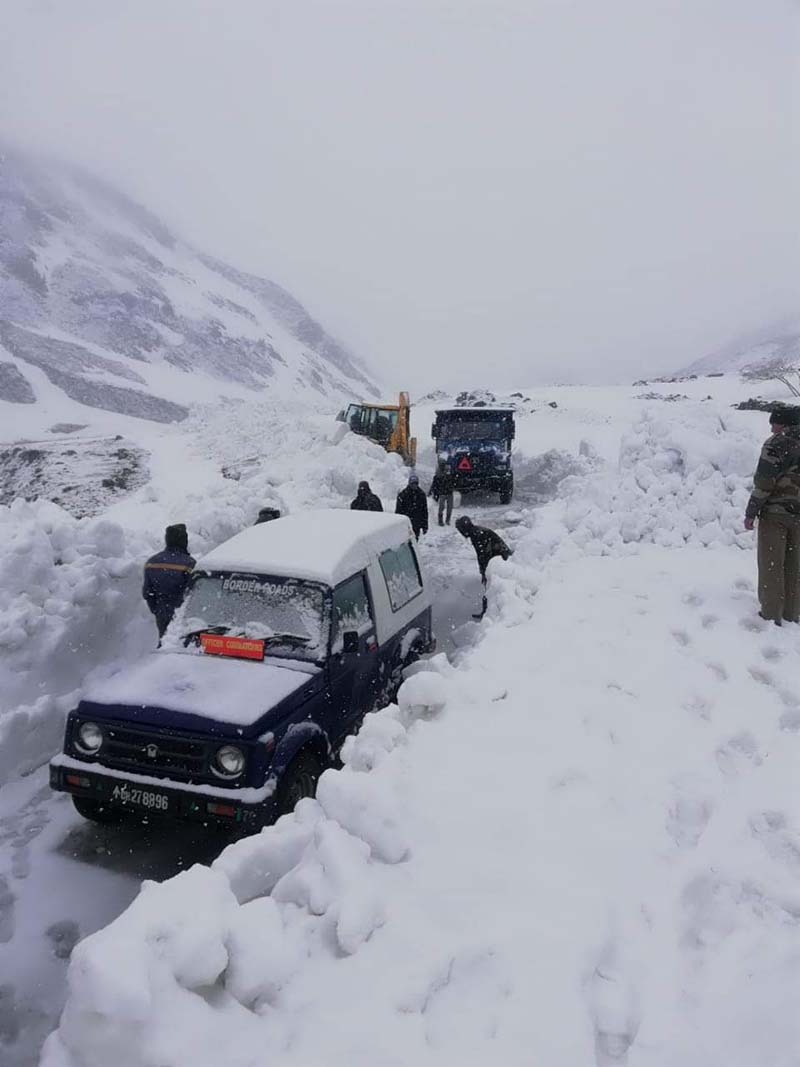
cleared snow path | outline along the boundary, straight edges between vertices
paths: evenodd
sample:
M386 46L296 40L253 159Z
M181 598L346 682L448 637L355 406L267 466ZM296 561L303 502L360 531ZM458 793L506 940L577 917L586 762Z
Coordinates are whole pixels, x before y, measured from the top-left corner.
M76 814L68 797L50 792L46 770L41 770L25 779L7 784L0 792L0 1062L5 1067L28 1067L37 1062L41 1044L56 1022L64 1000L67 963L74 943L113 920L138 895L142 878L167 879L195 862L210 863L226 843L218 836L208 835L201 830L179 828L167 838L150 827L137 824L107 829L89 824Z

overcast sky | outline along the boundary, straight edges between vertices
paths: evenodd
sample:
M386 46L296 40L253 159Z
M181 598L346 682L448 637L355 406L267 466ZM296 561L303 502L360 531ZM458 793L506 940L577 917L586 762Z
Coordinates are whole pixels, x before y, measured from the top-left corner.
M124 188L205 249L284 284L395 386L533 384L545 381L618 380L684 364L740 332L798 311L798 83L799 5L793 0L68 0L7 0L0 4L0 133L89 165Z

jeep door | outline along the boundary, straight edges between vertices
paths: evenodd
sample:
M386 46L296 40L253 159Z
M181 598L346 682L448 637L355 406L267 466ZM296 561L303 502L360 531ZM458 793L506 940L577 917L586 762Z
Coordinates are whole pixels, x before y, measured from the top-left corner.
M365 574L360 572L334 588L332 600L331 651L329 662L332 719L330 730L332 740L336 740L351 731L366 711L370 710L376 698L379 659L373 607ZM357 651L345 651L345 633L356 633L358 640Z

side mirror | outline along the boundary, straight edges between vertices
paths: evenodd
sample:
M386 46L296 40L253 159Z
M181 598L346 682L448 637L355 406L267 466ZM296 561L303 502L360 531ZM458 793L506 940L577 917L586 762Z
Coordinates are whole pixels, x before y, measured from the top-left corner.
M359 640L359 636L357 631L345 631L343 634L343 643L342 650L345 655L349 655L358 654L360 649Z
M340 422L346 422L345 410L341 410L337 415L335 421Z

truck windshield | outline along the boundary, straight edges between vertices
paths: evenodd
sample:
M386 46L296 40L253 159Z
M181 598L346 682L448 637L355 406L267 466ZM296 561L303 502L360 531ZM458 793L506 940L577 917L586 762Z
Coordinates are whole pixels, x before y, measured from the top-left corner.
M320 659L326 647L328 619L323 587L297 580L237 574L213 576L199 575L191 586L181 613L180 634L187 635L214 628L232 635L266 640L268 654L315 661Z
M504 422L498 420L480 419L456 419L458 420L443 421L439 428L439 439L446 441L468 441L501 440L507 436L507 430Z

